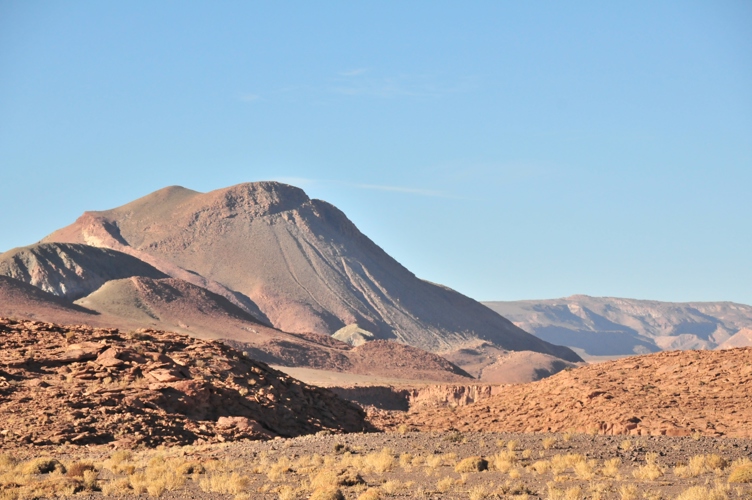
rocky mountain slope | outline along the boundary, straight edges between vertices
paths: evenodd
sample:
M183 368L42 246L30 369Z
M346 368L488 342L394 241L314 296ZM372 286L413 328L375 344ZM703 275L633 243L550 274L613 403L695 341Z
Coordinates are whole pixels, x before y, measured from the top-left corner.
M356 348L325 335L317 334L289 334L261 324L251 315L226 299L205 289L174 278L155 279L140 277L109 281L95 292L73 303L11 278L0 276L0 317L31 318L54 323L90 325L94 327L132 330L144 327L187 334L197 338L220 340L248 353L254 359L285 367L298 366L344 373L365 373L370 370L375 375L443 382L467 382L471 377L453 364L434 354L402 344L383 346L383 342L375 342Z
M752 306L727 302L708 302L674 303L643 300L577 295L560 299L505 302L484 302L485 305L514 322L517 326L549 342L581 349L591 355L624 355L680 349L713 349L726 341L742 329L752 327Z
M344 214L328 203L309 198L298 188L274 182L259 182L239 185L203 194L178 187L166 188L121 207L101 212L87 212L73 224L48 236L43 242L83 243L117 250L140 259L170 276L202 286L226 297L263 322L267 320L275 327L288 332L331 334L348 325L357 325L381 339L392 339L433 352L451 351L482 340L504 349L536 351L572 361L580 361L572 350L537 339L477 302L452 290L417 278L361 233Z
M221 343L194 339L187 336L145 329L125 336L116 330L60 326L46 323L0 319L0 446L76 444L113 443L125 448L138 445L181 444L246 439L269 439L275 436L296 436L324 430L339 432L357 432L370 429L361 410L324 389L308 386L260 363Z
M105 248L98 248L81 244L53 243L44 243L13 249L0 255L0 274L27 283L52 294L72 301L92 293L108 281L136 276L143 276L153 278L164 278L168 276L144 262L127 254Z
M381 427L394 427L405 424L424 430L449 430L495 432L562 432L571 431L614 434L687 436L694 433L752 438L752 400L749 396L749 389L752 384L752 347L712 351L674 351L645 355L585 366L562 372L540 381L503 387L495 394L477 403L453 408L423 406L408 413L392 412L373 417Z

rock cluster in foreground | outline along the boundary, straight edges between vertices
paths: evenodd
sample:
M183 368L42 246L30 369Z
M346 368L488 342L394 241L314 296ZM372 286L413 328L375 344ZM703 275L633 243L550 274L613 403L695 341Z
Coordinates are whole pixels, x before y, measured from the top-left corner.
M46 323L0 319L0 447L7 448L26 445L40 445L112 443L118 446L173 444L295 436L326 430L352 432L369 430L362 411L353 404L340 399L327 390L309 386L261 363L244 357L240 352L218 342L200 340L177 334L151 330L140 330L126 334L114 329L93 329L86 327L65 327Z
M561 432L572 431L614 435L619 434L685 436L696 433L713 436L752 437L752 348L738 348L719 351L675 351L628 358L586 366L562 372L537 382L507 386L499 389L498 393L478 403L456 408L419 408L408 413L377 413L372 420L382 428L406 424L424 430L450 430L497 432Z

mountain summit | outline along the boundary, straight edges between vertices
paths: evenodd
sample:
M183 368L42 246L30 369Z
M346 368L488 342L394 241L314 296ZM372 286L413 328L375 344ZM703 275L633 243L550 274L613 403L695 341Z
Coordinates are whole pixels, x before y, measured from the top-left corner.
M448 288L419 279L358 230L340 210L326 202L308 197L302 189L276 182L254 182L201 194L181 187L168 187L112 210L84 213L76 222L47 236L42 242L82 243L113 249L139 258L162 272L220 293L263 321L287 332L331 334L350 324L373 333L377 339L393 339L434 352L451 351L486 341L505 349L537 351L572 361L580 361L574 351L539 340L479 303Z

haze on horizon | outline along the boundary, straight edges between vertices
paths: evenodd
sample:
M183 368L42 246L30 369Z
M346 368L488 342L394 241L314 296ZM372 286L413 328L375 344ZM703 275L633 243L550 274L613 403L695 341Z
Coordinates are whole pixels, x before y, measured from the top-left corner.
M272 179L293 184L341 209L364 233L417 276L452 287L480 301L550 298L581 294L675 301L731 301L752 304L752 203L752 5L748 2L517 3L479 2L470 5L423 2L290 4L248 3L126 3L6 1L0 4L0 157L0 251L29 244L74 221L83 211L110 209L171 184L204 192L243 182Z

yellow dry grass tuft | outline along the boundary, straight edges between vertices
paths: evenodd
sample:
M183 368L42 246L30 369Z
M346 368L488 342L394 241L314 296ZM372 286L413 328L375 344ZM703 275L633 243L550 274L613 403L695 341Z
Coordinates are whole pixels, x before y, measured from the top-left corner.
M478 472L482 471L487 470L489 465L487 460L479 456L475 456L473 457L469 457L462 460L457 464L455 468L455 472L462 473Z
M356 500L380 500L381 496L379 490L374 488L369 488L358 496Z
M747 464L741 464L734 467L731 472L728 479L729 483L752 483L752 462Z
M547 437L542 440L542 445L545 450L549 450L550 449L556 444L557 440L555 437Z
M444 493L450 490L454 484L456 482L450 477L446 477L438 481L436 488L438 492Z
M371 453L365 456L365 465L368 469L380 474L390 471L394 468L396 462L393 451L387 447L376 453Z
M613 458L605 461L602 469L601 470L601 474L606 477L610 477L615 478L619 472L619 468L621 464L621 460L618 458Z
M492 463L494 468L499 471L503 473L507 472L518 463L518 459L515 452L510 450L503 450L492 457Z
M218 493L236 495L243 493L248 489L251 481L247 476L241 475L236 472L230 473L213 473L206 476L199 481L199 487L205 492L210 493Z

